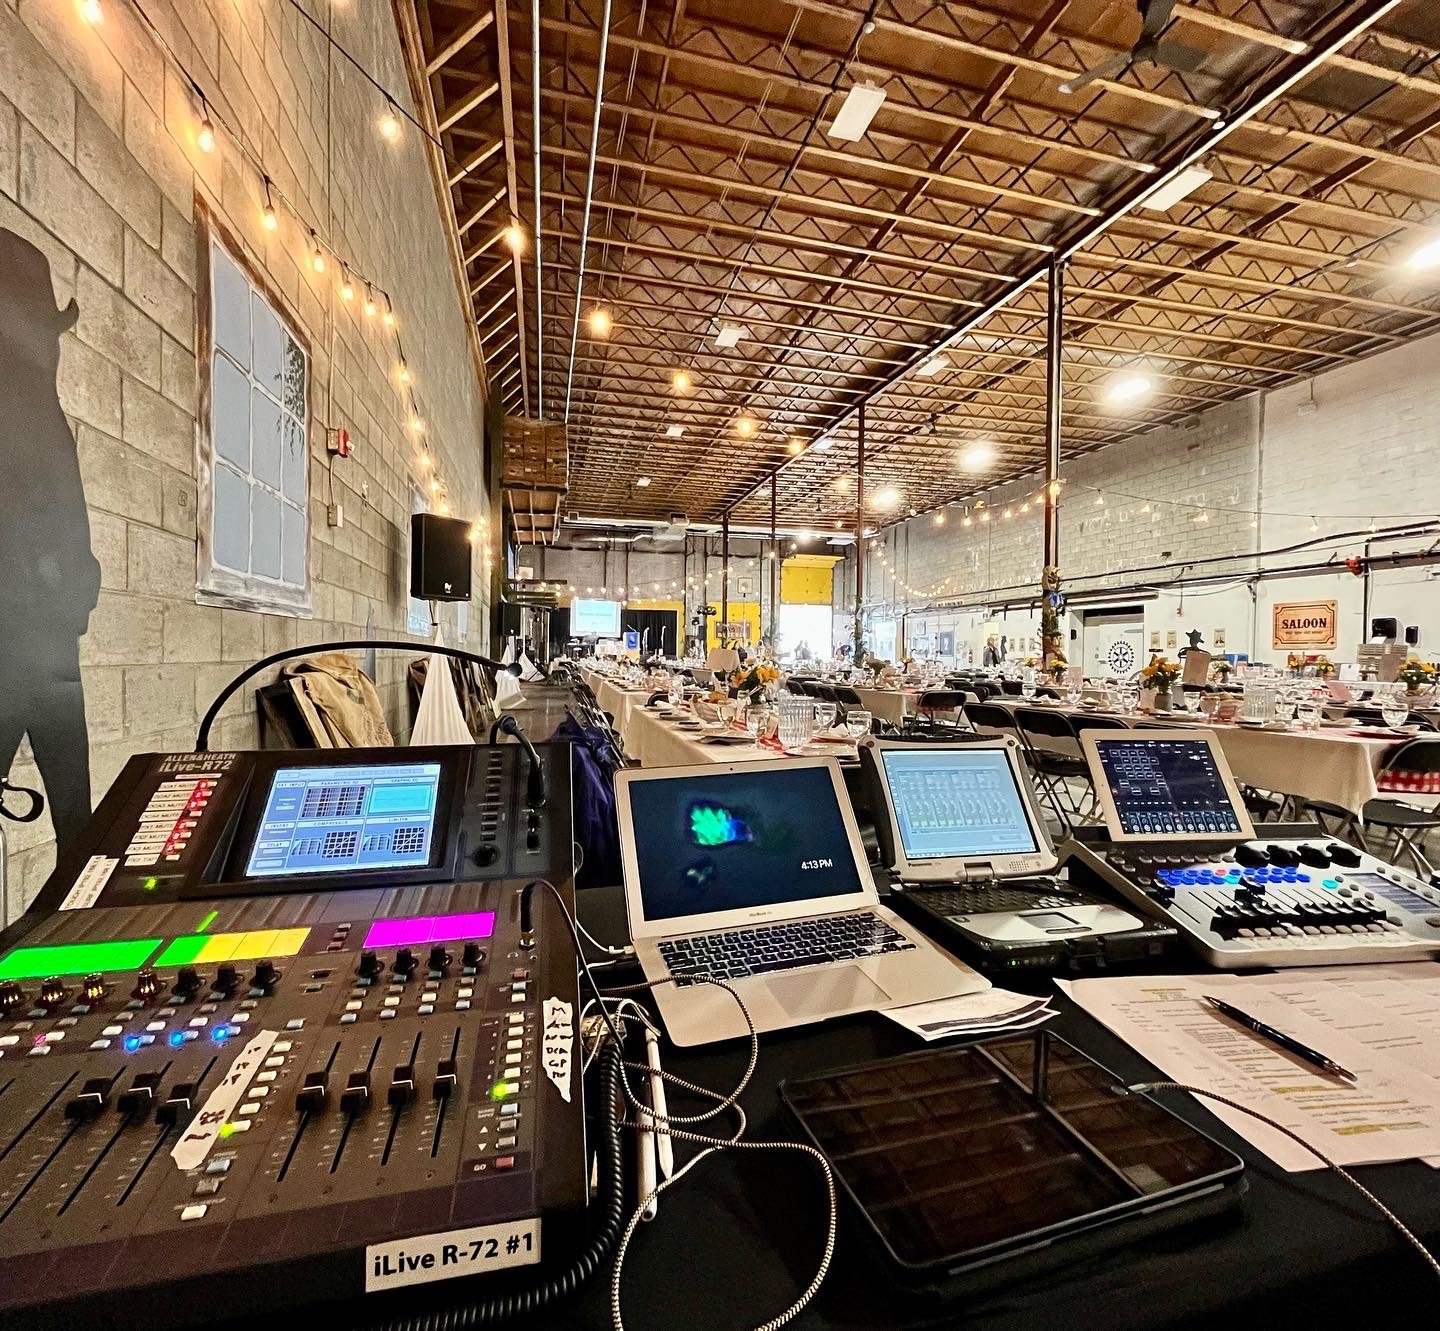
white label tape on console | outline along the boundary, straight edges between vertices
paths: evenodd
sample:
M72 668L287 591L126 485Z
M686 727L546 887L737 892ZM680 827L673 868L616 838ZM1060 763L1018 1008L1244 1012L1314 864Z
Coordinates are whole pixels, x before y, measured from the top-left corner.
M573 1008L569 1002L552 997L543 1001L542 1063L547 1074L566 1103L571 1102L571 1064L574 1039Z
M63 911L89 908L94 905L119 863L118 859L101 856L92 856L78 875L72 887L60 904L58 909Z
M537 1217L500 1224L456 1230L369 1245L366 1249L365 1293L471 1275L511 1267L537 1264L540 1260L540 1223Z
M261 1030L249 1041L230 1064L223 1078L210 1094L171 1153L172 1159L180 1170L195 1169L202 1165L232 1111L241 1098L278 1036L278 1032Z

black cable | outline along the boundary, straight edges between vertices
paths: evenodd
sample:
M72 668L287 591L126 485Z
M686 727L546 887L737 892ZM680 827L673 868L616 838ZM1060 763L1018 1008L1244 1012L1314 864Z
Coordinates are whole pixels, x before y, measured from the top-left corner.
M199 724L194 752L208 752L210 730L222 706L246 680L266 669L285 660L322 652L379 648L391 648L428 654L439 654L476 663L497 673L508 668L502 662L465 650L432 643L384 639L360 639L307 644L273 654L254 663L232 679L213 700Z
M599 1152L599 1187L596 1204L600 1212L600 1222L590 1242L563 1273L522 1290L444 1309L438 1309L368 1326L368 1331L452 1331L531 1316L550 1303L575 1293L595 1272L616 1244L624 1219L624 1184L620 1144L621 1050L617 1043L607 1042L598 1054L601 1136Z

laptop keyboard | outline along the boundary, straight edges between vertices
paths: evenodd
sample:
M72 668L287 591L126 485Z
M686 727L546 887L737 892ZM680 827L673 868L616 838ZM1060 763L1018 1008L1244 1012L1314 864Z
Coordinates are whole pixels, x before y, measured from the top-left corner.
M910 894L932 910L942 914L975 915L1051 908L1056 909L1077 904L1075 896L1023 888L1010 888L987 885L970 887L932 888L927 886L913 889Z
M874 913L863 913L817 918L662 941L657 947L667 968L681 986L687 983L686 976L733 979L915 949L915 945Z

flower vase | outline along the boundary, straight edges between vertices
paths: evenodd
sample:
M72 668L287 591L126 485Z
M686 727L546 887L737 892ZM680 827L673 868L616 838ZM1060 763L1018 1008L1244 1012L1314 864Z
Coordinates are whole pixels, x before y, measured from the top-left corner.
M1168 688L1156 690L1153 702L1153 710L1157 713L1170 713L1172 709L1172 691Z

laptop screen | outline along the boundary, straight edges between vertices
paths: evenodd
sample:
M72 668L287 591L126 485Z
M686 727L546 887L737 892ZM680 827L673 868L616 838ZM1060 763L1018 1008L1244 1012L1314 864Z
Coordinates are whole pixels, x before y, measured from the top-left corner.
M1006 752L996 749L937 748L883 749L881 756L895 814L898 835L905 858L910 862L955 858L969 859L1038 852L1039 847Z
M641 900L646 920L666 919L861 893L864 887L828 767L794 767L746 764L751 770L630 782L628 794Z

